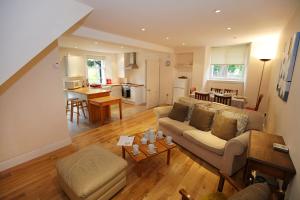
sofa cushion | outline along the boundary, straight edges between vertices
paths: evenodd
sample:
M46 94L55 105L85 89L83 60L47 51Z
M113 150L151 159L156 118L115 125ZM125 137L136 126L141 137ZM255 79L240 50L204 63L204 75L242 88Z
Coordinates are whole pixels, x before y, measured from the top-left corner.
M226 117L219 112L220 113L215 114L215 116L213 122L212 129L211 133L216 136L220 138L225 140L229 140L236 136L237 130L237 120L235 119Z
M161 118L157 121L159 121L159 126L161 126L171 131L171 132L181 136L182 135L184 131L189 130L197 130L197 129L189 125L188 123L180 122L176 120L174 120L168 117L163 117L165 118Z
M213 135L209 132L202 131L198 130L188 130L183 132L183 137L192 142L206 149L219 155L223 155L224 151L225 145L227 141L217 137Z
M57 162L57 170L59 175L72 191L79 197L84 198L88 196L100 188L104 186L125 170L127 166L127 162L120 157L98 145L92 145L62 159Z
M205 131L209 131L211 129L211 125L213 120L214 114L214 112L212 112L198 108L195 108L193 111L189 124L194 127L200 130Z
M237 121L237 130L236 137L244 132L245 132L248 121L248 115L244 113L239 111L226 110L222 110L220 111L219 111L222 115L228 118L236 119Z
M171 111L168 116L170 118L174 120L181 121L181 122L185 121L186 117L188 113L189 107L186 105L179 103L175 102Z
M208 105L212 103L208 101L199 100L194 98L186 97L182 97L180 98L179 98L178 102L185 105L189 106L189 109L188 114L185 120L188 121L190 121L192 113L196 105L200 104L201 105Z

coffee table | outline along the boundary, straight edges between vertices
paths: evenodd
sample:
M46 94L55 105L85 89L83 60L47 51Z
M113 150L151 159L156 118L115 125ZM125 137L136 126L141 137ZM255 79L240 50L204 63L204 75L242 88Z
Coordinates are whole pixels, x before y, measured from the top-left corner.
M154 144L156 147L156 153L149 153L148 150L148 144L141 144L141 138L143 137L143 133L138 133L131 136L135 136L133 144L138 144L140 153L136 155L133 154L133 150L132 146L122 146L122 156L125 160L125 156L126 152L130 156L132 160L136 162L137 166L137 176L141 176L142 169L141 168L141 162L145 160L147 160L152 157L158 155L162 153L167 152L167 165L169 165L170 164L171 150L172 149L176 147L176 146L175 142L170 145L166 143L164 138L162 139L156 139L156 141Z

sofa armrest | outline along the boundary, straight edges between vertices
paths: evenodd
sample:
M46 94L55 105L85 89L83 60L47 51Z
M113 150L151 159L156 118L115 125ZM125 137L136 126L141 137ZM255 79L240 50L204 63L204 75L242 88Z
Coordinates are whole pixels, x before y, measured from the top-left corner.
M162 107L158 107L154 108L154 112L156 115L157 119L164 117L167 117L172 109L172 106L160 106Z
M249 137L250 132L248 131L234 138L226 142L225 147L222 162L221 172L230 176L238 170L243 167L246 161L246 153L248 145Z
M248 146L249 138L250 131L248 131L244 133L234 138L233 138L228 141L227 142L225 146L225 153L227 152L234 155L241 155L246 150Z

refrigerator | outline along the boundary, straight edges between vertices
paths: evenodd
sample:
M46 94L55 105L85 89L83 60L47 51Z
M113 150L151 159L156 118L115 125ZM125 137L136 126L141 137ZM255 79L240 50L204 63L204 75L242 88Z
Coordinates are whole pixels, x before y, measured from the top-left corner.
M189 79L185 78L177 78L174 80L173 87L173 103L177 101L181 97L188 96L189 94Z

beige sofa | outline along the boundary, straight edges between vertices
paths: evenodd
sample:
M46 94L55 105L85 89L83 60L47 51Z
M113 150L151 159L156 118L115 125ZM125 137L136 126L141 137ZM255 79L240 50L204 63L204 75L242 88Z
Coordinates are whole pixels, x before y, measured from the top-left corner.
M222 172L228 175L232 175L244 166L246 162L246 153L250 130L262 130L264 118L262 114L254 111L240 109L212 102L198 100L187 97L183 97L178 100L179 102L189 105L191 107L197 105L208 106L217 110L227 110L244 113L248 115L248 121L245 132L227 141L212 135L210 131L206 132L199 130L194 127L190 126L188 121L180 122L169 118L168 115L172 108L172 106L156 107L154 111L157 117L158 128L164 132L164 134L172 136L174 141L197 156L201 158L220 170Z

